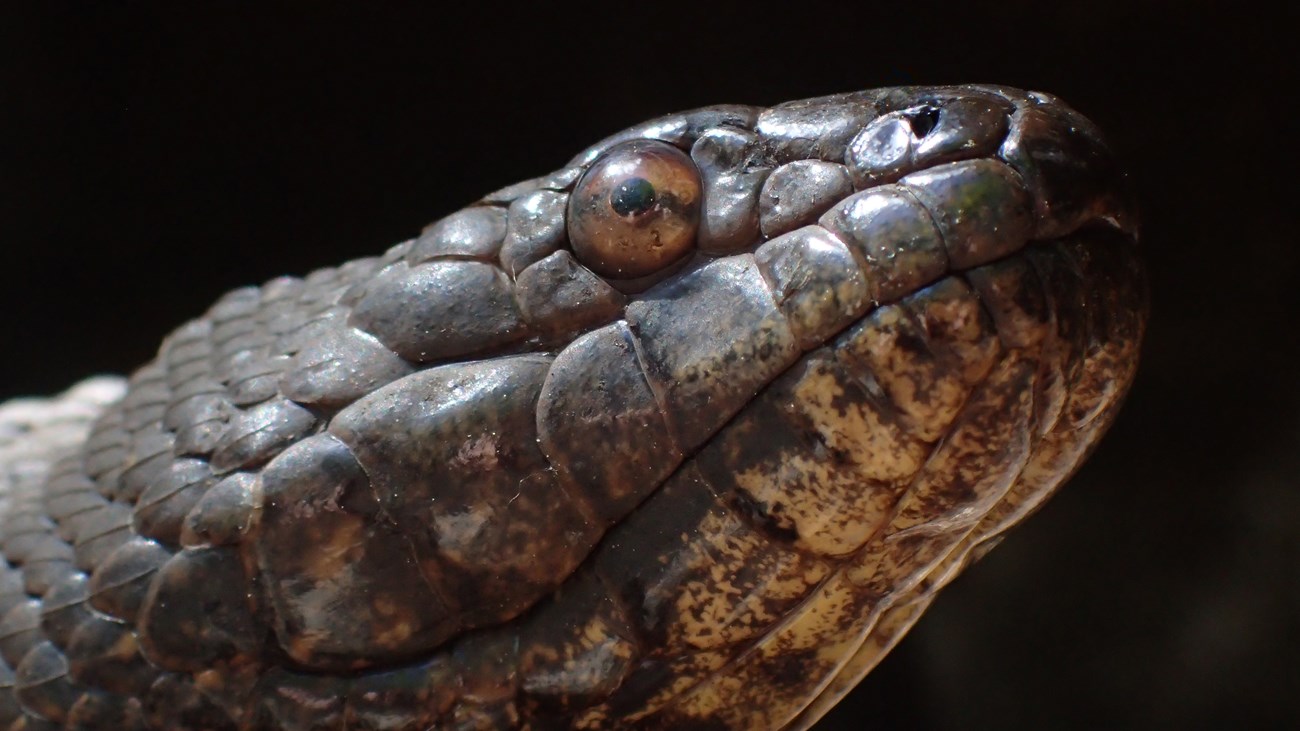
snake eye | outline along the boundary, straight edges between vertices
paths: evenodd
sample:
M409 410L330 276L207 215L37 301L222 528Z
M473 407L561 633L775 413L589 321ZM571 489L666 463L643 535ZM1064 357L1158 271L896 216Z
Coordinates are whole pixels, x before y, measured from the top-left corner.
M692 249L699 220L702 187L698 170L688 156L673 146L653 140L634 140L614 146L598 159L579 181L569 201L568 216L569 238L575 254L587 266L599 274L621 279L641 277L659 270L684 256Z

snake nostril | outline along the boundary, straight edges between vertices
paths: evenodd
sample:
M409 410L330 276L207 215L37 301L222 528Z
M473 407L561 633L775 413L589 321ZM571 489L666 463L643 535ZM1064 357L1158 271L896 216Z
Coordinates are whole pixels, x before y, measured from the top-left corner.
M937 126L941 112L939 108L927 105L906 113L906 118L916 138L923 138L927 135Z

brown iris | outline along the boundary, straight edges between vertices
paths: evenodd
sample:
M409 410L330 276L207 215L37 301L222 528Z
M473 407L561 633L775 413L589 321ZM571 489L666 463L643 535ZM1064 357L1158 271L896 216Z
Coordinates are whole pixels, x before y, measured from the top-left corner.
M650 140L634 140L613 146L591 166L579 181L569 201L568 224L570 242L577 257L593 271L612 278L627 279L649 275L680 259L692 249L699 220L701 197L700 175L692 160L680 150L666 143Z

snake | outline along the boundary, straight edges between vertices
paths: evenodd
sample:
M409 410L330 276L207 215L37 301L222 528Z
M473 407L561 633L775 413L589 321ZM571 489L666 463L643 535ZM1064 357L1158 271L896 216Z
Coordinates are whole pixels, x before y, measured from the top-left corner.
M0 409L0 728L15 731L105 729L172 731L409 731L489 729L809 729L895 646L942 588L1037 508L1082 464L1116 416L1135 375L1148 304L1135 205L1126 176L1094 124L1052 95L996 85L881 88L762 106L718 105L656 118L599 141L558 170L499 190L428 225L414 238L342 265L235 289L164 337L155 358L127 377L94 377L55 397L11 400Z

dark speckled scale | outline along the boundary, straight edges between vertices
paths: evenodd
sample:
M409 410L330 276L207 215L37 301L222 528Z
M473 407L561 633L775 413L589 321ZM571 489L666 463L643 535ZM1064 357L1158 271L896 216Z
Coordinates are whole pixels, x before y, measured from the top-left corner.
M15 511L6 515L0 527L0 545L7 559L18 562L29 561L32 551L54 530L55 524L50 518L28 507L28 509L21 512Z
M133 515L134 529L139 535L157 540L165 544L175 546L179 541L182 521L208 488L216 479L207 462L196 459L174 459L166 471L159 474L140 497Z
M377 672L353 679L348 685L343 718L345 728L360 731L395 731L410 729L436 728L435 723L449 711L456 697L457 673L446 659L440 658L389 671Z
M663 403L668 421L680 444L698 445L772 378L793 363L800 352L796 338L768 288L757 263L751 255L720 259L663 285L662 295L631 302L626 315L652 388ZM683 343L680 333L695 328L708 335Z
M640 633L631 623L618 598L610 595L610 585L588 569L574 577L554 601L528 620L520 630L519 687L526 702L555 712L573 711L604 699L616 690L634 668Z
M29 594L42 595L53 586L70 579L77 572L73 565L75 555L73 549L59 537L50 532L45 532L39 542L34 544L23 562L24 585Z
M216 446L211 461L212 468L219 473L259 466L268 461L286 447L310 433L316 425L317 418L305 407L287 399L273 399L254 406L233 417L221 440Z
M88 586L90 604L97 610L111 617L134 624L155 572L170 558L170 553L157 542L140 537L134 537L118 546L95 570Z
M621 322L598 329L577 339L556 358L540 394L538 408L539 446L563 479L602 521L612 521L643 500L647 489L668 475L683 453L672 436L664 414L642 368L631 331Z
M85 469L87 476L93 480L99 493L109 499L117 492L130 442L128 433L121 426L121 410L119 405L109 407L96 425L91 438L99 437L93 451L87 451L85 458Z
M8 610L0 620L0 657L11 667L16 667L31 648L42 640L40 611L41 605L38 599L30 598L18 603Z
M691 157L699 169L703 185L703 206L696 245L700 250L712 253L732 253L751 248L760 235L758 197L773 167L762 150L761 138L752 132L728 127L720 127L704 131L691 147Z
M181 433L210 422L225 422L234 410L234 406L229 399L223 385L216 381L206 378L198 378L184 383L173 391L169 405L163 416L163 426L175 433Z
M755 260L777 304L801 350L811 350L844 328L865 311L869 304L870 292L867 276L853 249L819 226L807 226L771 240L758 249Z
M9 611L19 604L29 599L23 587L21 571L6 565L0 565L0 618L4 617Z
M1019 250L1029 238L1033 228L1027 195L1018 176L1007 165L987 160L974 160L943 165L903 177L900 181L921 203L934 219L947 249L949 266L954 269L964 269L986 263Z
M343 729L346 699L346 681L338 678L310 676L274 670L265 675L255 711L256 726L282 729L286 731L333 731Z
M76 627L92 614L88 605L87 575L78 572L47 591L42 597L41 617L43 633L61 648L66 648Z
M725 127L747 130L753 129L759 117L760 109L743 105L716 105L681 113L666 115L634 126L610 136L579 154L571 161L571 165L588 165L603 152L619 142L637 139L648 139L659 140L687 149L710 128Z
M567 251L560 250L534 263L522 271L516 278L516 291L522 316L530 327L562 342L566 342L576 335L617 319L626 303L626 297L604 280L583 266Z
M509 205L507 231L500 250L500 266L512 278L535 262L545 258L558 250L567 243L567 233L565 212L568 205L569 196L564 193L548 190L539 190L516 199Z
M262 529L250 549L266 581L266 601L272 607L276 633L283 650L301 662L314 665L345 664L369 651L367 662L386 659L393 642L432 644L448 636L447 622L456 620L453 603L458 597L448 596L422 578L423 567L413 561L408 540L390 523L373 520L380 512L379 503L361 466L348 446L332 435L321 434L301 442L283 453L261 474ZM316 597L324 598L330 606L348 611L322 612ZM302 544L326 548L320 552L301 552ZM346 621L346 629L336 623Z
M352 324L374 335L380 342L407 360L421 363L448 359L498 347L523 337L524 331L506 274L494 265L471 261L435 261L406 268L400 266L384 273L367 288L366 294L356 305L351 318Z
M186 549L174 555L158 569L143 600L137 620L143 654L153 663L167 670L195 672L260 647L265 630L252 614L242 579L243 571L238 554L228 547Z
M295 403L328 409L336 409L346 405L388 383L412 372L414 366L386 348L372 335L347 325L340 318L329 321L320 334L296 353L285 366L278 383L279 392Z
M140 655L136 638L131 625L94 615L85 619L76 627L64 649L69 661L69 675L78 683L112 693L130 697L143 697L161 672Z
M14 682L13 672L4 661L0 659L0 724L7 728L9 724L22 716L21 706L13 692Z
M904 87L802 100L766 109L728 104L658 118L605 139L556 172L506 187L375 256L235 290L175 331L91 424L78 450L48 459L35 476L0 481L0 729L34 731L427 731L431 729L806 729L911 625L891 617L893 606L923 606L966 560L1043 501L1105 430L1133 375L1146 309L1132 208L1116 165L1091 124L1050 96L996 87ZM681 150L704 195L693 252L637 280L608 280L569 243L568 198L592 164L617 143L653 139Z
M287 363L287 358L283 355L265 356L249 351L241 350L232 357L225 359L216 366L216 373L227 386L227 393L232 404L243 409L247 409L270 399L276 395L281 373Z
M15 671L14 694L25 708L38 714L48 720L58 723L65 722L73 704L82 693L67 677L67 662L62 652L47 640L39 643L27 652Z
M76 729L116 729L120 731L140 731L144 729L141 706L138 699L94 690L79 689L78 697L70 709L66 723L68 727Z
M800 160L775 168L763 183L759 203L760 223L763 235L770 238L814 222L827 209L852 192L853 183L844 165L817 160Z
M437 258L463 257L490 261L496 258L506 234L506 214L503 209L485 206L468 208L452 214L428 227L415 242L408 255L408 263L413 266Z
M782 164L803 159L818 159L837 163L843 161L848 144L877 114L877 105L883 93L879 90L849 94L842 94L783 103L761 112L758 117L755 130L762 135L772 152L775 161Z
M934 281L947 272L949 262L942 235L933 218L907 189L893 185L883 185L846 197L819 218L819 224L837 235L856 252L866 274L873 301L887 303Z
M188 679L174 674L162 674L149 688L143 697L144 718L149 729L167 729L177 731L235 731L238 725L219 705L198 691Z
M132 524L133 518L131 509L120 503L108 503L88 516L78 532L73 547L77 567L84 571L93 571L114 549L133 538Z
M186 546L209 545L227 545L238 542L252 526L255 515L255 490L259 490L258 479L255 475L245 472L237 472L225 477L205 491L184 517L181 531L181 541Z

